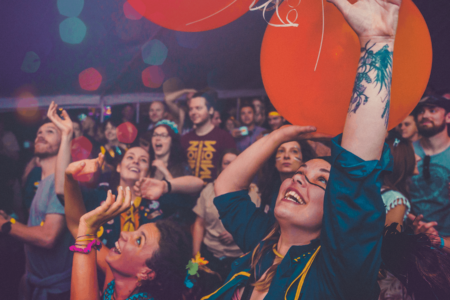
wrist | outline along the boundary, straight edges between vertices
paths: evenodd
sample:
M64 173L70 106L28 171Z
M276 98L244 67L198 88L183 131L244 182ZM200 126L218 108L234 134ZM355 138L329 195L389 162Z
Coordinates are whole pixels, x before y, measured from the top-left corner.
M78 231L77 235L80 236L88 235L92 234L96 235L98 228L93 227L95 226L90 226L85 222L83 218L81 218L79 224Z
M369 45L376 44L380 44L381 47L387 44L389 45L390 49L394 49L393 48L395 41L395 37L391 37L371 36L373 37L368 36L359 37L359 39L361 48L364 48L369 42Z

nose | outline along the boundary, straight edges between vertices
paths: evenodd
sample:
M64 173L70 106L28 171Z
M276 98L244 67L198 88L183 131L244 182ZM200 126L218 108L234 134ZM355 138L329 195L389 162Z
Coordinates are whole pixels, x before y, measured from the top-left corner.
M297 184L301 184L299 185L303 187L306 185L306 180L303 174L296 173L293 177L292 179L293 181L299 183Z
M131 234L130 232L123 231L120 233L120 237L124 240L127 241L129 238Z

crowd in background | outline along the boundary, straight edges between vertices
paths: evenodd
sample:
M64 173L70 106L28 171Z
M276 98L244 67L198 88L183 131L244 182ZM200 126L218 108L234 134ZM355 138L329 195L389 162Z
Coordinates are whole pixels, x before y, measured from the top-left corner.
M223 284L229 273L232 263L243 254L223 225L213 201L215 197L214 182L220 173L242 152L259 139L288 123L267 100L259 98L240 99L238 108L219 105L216 91L209 89L199 91L187 89L167 95L164 101L154 101L149 104L147 117L137 124L134 104L111 107L112 111L102 123L96 110L70 110L64 115L54 104L50 108L46 120L35 126L36 138L33 143L24 144L30 151L21 146L12 128L9 115L0 118L0 181L2 193L0 203L2 232L0 236L0 299L69 299L68 288L72 261L69 246L73 244L73 228L78 228L78 219L71 224L67 210L68 200L64 198L64 172L70 161L75 162L78 152L90 151L84 158L91 159L103 158L99 168L90 178L79 180L80 191L87 212L96 209L108 196L108 189L117 194L117 187L130 187L133 201L130 209L102 226L96 236L107 248L114 248L121 234L136 231L140 225L166 220L171 223L158 223L159 230L180 238L177 246L167 244L168 256L186 255L195 258L198 253L209 263L199 272L200 276L191 293L191 299L199 299ZM417 232L423 232L442 239L435 239L438 247L450 236L450 93L438 93L425 96L411 115L390 132L386 140L394 156L394 172L385 178L382 191L387 213L386 224L397 223L410 226ZM266 214L272 215L280 186L285 179L292 177L303 162L315 157L330 156L331 139L293 141L282 144L261 168L247 191L255 206ZM404 288L391 274L380 274L381 299L406 299ZM134 141L122 140L119 126L127 121L138 131ZM13 234L4 223L27 223ZM138 192L133 190L137 182L147 185ZM89 147L75 143L85 137L89 142ZM105 276L99 272L99 284L103 285ZM45 232L38 231L35 227L45 228ZM64 159L63 152L72 154ZM182 247L183 235L187 238ZM141 182L142 177L151 180Z

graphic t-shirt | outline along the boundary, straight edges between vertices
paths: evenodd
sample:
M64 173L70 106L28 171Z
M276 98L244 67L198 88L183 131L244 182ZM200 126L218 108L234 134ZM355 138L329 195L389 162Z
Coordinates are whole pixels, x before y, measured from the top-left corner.
M422 160L418 162L419 175L413 176L410 188L411 199L410 199L412 211L415 215L423 214L425 222L435 221L439 224L435 228L444 236L450 236L450 201L448 185L450 181L450 147L438 154L430 156L430 177L428 180L424 178L423 171L423 165L425 154L423 149L418 140L417 142L413 143L416 154L420 156Z
M215 127L211 132L203 136L198 136L194 130L181 137L181 143L183 148L186 152L189 165L192 171L192 175L196 176L209 183L216 179L217 175L217 168L219 157L224 150L230 148L236 148L235 142L232 136L227 132L219 128Z

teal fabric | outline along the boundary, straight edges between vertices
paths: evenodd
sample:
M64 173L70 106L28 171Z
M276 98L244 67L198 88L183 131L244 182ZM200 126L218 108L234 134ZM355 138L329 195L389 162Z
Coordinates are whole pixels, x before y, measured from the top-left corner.
M307 246L292 246L278 268L265 299L284 299L285 293L288 287L302 271L309 257L318 245L322 246L305 280L300 299L316 299L369 300L378 298L379 290L377 283L377 276L381 261L380 255L385 216L385 209L380 192L382 181L381 172L392 170L393 162L388 146L384 145L382 156L379 161L365 161L344 149L340 145L340 135L332 139L332 165L329 182L325 194L323 224L320 240L314 240ZM244 253L249 252L234 263L227 282L237 273L250 270L251 252L258 243L267 235L274 223L273 218L257 209L245 191L238 191L216 197L214 201L226 229L232 234L235 241ZM222 290L207 299L231 299L237 287L247 285L248 278L235 283L229 282ZM256 281L271 265L275 255L270 251L263 256L261 264L256 271ZM287 299L294 299L298 280L289 291Z

